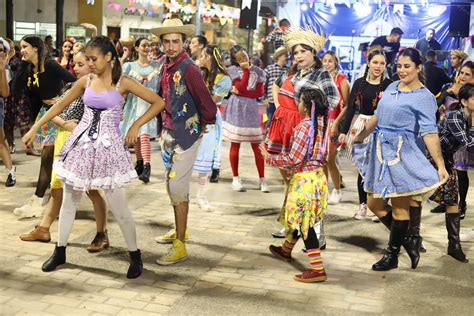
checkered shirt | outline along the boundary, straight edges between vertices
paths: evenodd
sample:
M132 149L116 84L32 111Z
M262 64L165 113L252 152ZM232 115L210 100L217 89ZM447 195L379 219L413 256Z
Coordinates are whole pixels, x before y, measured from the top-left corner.
M270 103L274 103L274 100L272 92L272 87L274 82L281 76L288 71L288 68L279 66L276 62L274 64L267 66L264 70L266 74L267 79L265 83L265 98L269 100Z
M438 128L442 152L454 154L458 149L465 148L469 152L474 152L474 127L468 127L467 117L465 115L464 110L459 108L448 113L445 118L439 124Z

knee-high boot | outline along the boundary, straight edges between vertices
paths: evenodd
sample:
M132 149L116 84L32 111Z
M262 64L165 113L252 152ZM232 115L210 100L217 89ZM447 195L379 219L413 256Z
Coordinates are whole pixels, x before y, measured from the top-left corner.
M406 239L403 245L409 256L411 260L411 264L412 270L416 268L419 262L420 258L420 251L422 242L422 238L419 233L420 233L421 213L421 207L415 207L411 206L409 210L410 212L410 221L409 228L407 234Z
M469 261L463 252L461 247L459 235L460 227L460 213L446 213L446 227L448 234L448 242L449 240L448 246L447 253L454 258L459 261L465 263Z
M398 255L401 247L405 239L408 228L409 222L408 220L403 220L401 221L393 219L391 227L390 237L388 246L382 259L377 262L373 264L372 269L376 271L386 271L392 269L398 268Z

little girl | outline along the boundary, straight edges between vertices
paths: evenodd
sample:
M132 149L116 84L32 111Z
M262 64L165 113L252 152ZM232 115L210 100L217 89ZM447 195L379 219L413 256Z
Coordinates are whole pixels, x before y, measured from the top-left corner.
M111 40L103 35L90 40L86 47L86 56L92 75L80 78L67 95L48 110L23 138L25 144L31 143L36 130L57 115L74 100L82 95L85 106L83 117L66 142L54 166L58 178L63 179L64 191L59 219L58 242L53 254L41 267L44 272L54 271L58 266L66 262L65 250L75 217L77 204L79 203L82 191L93 189L103 189L112 212L120 227L130 254L130 264L126 278L135 278L141 275L143 267L140 251L137 247L135 224L127 203L123 185L138 177L123 139L119 126L124 100L123 96L132 93L150 103L150 107L128 130L126 141L133 144L137 138L139 128L152 119L164 108L163 100L156 94L128 76L123 76L118 54Z
M284 209L284 214L280 215L279 221L285 227L286 233L285 240L282 247L269 246L271 253L280 259L287 261L291 259L291 251L298 240L302 235L310 262L310 269L294 277L296 281L309 283L326 281L327 277L322 262L318 238L313 228L322 218L327 206L328 189L326 177L323 170L323 166L326 160L328 144L328 133L326 132L328 123L328 100L322 91L317 89L309 89L302 92L298 106L299 113L305 117L294 129L291 140L290 151L273 155L268 153L264 146L260 147L267 163L273 166L291 168L294 172L289 184L287 200Z

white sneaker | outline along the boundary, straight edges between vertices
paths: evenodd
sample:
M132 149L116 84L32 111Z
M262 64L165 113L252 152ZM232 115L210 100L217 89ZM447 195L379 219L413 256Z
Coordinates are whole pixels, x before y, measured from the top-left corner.
M211 206L206 196L198 196L197 199L198 204L201 209L207 211L209 211L211 208Z
M233 180L232 185L232 189L235 191L239 192L243 192L245 191L245 187L242 185L240 177L234 177Z
M367 215L367 205L364 203L363 203L359 205L359 207L358 211L354 214L353 218L359 220L360 220L366 217Z
M266 182L265 178L260 178L260 188L261 192L266 193L270 193L270 190Z
M340 203L341 199L341 190L333 189L330 198L328 200L328 204L331 205L335 205Z
M474 229L471 229L470 231L466 233L460 234L460 241L462 242L466 242L473 241L474 239Z
M43 211L43 198L38 197L34 194L27 202L24 206L17 208L14 209L13 214L19 217L19 219L25 218L36 217L42 217Z

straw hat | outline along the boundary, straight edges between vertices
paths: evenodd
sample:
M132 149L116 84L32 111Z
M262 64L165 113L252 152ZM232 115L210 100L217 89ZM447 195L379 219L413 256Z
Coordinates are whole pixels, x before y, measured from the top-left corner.
M314 48L317 53L322 50L327 40L327 37L318 34L309 28L304 29L299 27L291 27L285 32L283 37L286 48L291 51L294 46L303 44Z
M133 45L135 40L133 36L127 36L129 37L121 38L120 41L123 45Z
M155 28L151 29L150 32L158 37L161 37L162 35L174 33L178 33L183 34L187 36L193 35L195 30L195 26L190 24L188 24L184 25L182 21L179 19L173 18L175 19L168 19L164 20L162 26Z
M150 35L148 38L148 40L152 43L159 43L160 41L160 40L157 36L153 35Z
M271 57L272 57L272 59L276 61L281 55L285 55L288 54L288 51L286 47L282 46L275 51Z

